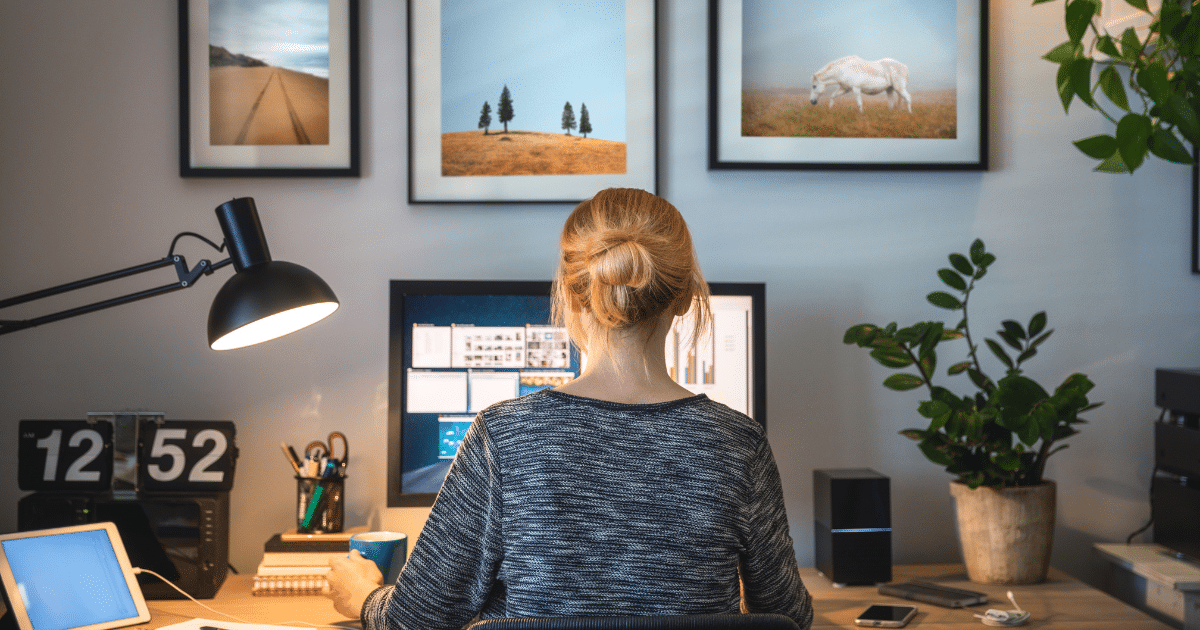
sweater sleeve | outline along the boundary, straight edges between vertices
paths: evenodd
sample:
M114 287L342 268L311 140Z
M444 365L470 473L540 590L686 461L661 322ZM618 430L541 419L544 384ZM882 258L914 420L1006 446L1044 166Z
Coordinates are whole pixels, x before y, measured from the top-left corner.
M483 606L494 586L502 554L500 472L491 441L487 434L484 415L480 414L467 432L435 502L429 517L395 586L376 589L364 604L362 618L364 630L457 629L467 624Z
M764 435L751 468L750 491L745 507L743 538L746 542L746 552L739 568L743 585L743 602L747 612L783 614L792 618L803 629L809 628L813 620L812 598L800 578L784 504L780 476L769 445Z

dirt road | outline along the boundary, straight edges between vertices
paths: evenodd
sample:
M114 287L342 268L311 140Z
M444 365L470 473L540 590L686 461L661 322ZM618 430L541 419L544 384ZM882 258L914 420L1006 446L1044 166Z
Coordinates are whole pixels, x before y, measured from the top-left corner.
M276 145L329 144L329 130L328 79L275 67L244 67L224 66L210 68L210 144L215 145Z

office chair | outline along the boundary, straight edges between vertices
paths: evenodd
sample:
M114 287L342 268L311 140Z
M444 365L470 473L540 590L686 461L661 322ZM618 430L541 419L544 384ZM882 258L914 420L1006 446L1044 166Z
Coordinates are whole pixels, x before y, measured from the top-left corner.
M756 614L718 614L659 616L618 616L596 617L530 618L489 619L479 621L469 626L467 630L799 630L798 625L789 617L777 614Z

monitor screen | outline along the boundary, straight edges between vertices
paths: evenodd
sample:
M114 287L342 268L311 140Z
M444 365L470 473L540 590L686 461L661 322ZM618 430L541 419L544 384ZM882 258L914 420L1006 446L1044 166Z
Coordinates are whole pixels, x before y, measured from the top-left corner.
M461 441L475 415L490 404L562 384L579 375L587 359L570 345L566 329L550 324L550 281L411 281L393 280L390 284L389 359L388 507L431 505ZM688 318L677 318L666 340L667 370L683 387L739 410L765 425L765 288L763 284L710 283L713 326L705 335L693 341Z

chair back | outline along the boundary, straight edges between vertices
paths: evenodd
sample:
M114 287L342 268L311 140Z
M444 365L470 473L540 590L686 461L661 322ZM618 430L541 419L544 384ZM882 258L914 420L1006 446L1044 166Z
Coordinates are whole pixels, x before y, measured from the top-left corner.
M510 618L481 620L469 626L468 630L799 630L799 626L790 618L784 615L751 613L753 614L719 614L655 616L562 617L558 618Z

